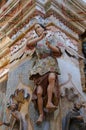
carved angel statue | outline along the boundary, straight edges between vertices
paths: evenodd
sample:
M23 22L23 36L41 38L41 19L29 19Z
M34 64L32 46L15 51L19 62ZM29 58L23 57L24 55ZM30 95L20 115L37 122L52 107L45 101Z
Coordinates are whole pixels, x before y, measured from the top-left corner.
M35 53L36 59L32 68L30 72L29 79L32 80L33 80L35 86L33 93L33 97L32 99L35 105L36 111L38 108L39 115L38 119L36 123L39 124L41 124L44 119L45 112L53 112L58 108L60 95L59 88L58 75L60 75L60 69L57 61L56 58L60 57L62 54L61 49L57 46L56 45L57 42L51 32L46 29L46 27L38 23L37 22L34 26L34 30L36 34L36 37L35 37L30 40L28 38L26 45L27 48L30 49L35 48Z

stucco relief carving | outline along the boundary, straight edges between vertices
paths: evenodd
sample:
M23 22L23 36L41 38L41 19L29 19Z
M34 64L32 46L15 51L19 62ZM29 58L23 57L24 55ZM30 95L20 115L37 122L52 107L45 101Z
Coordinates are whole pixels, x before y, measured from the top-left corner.
M78 63L76 63L78 58L80 58L78 57L84 58L82 57L78 54L78 46L77 48L78 43L74 40L69 37L64 33L59 30L61 29L59 29L54 26L47 26L47 29L51 31L52 31L52 35L56 36L54 37L58 39L58 44L57 45L61 47L63 51L63 55L65 58L65 53L69 58L70 56L71 61L72 61L77 64ZM21 45L22 41L24 41L23 44L24 42L23 47L27 42L27 37L29 41L30 40L33 38L37 37L36 32L35 34L34 30L31 30L31 31L27 33L23 39L18 42L18 44L17 44L13 47L11 51L11 55L16 54L17 50L18 52L22 45L22 43ZM32 49L34 48L30 49L32 48L28 49L26 47L26 54L30 56L31 55L32 55L35 50L34 49L36 48ZM77 59L75 61L72 59ZM69 91L71 91L70 89Z
M20 82L18 86L17 87L17 88L11 96L10 94L9 100L7 104L8 114L9 112L8 116L9 114L9 120L2 122L0 122L0 125L4 125L8 127L13 130L33 130L33 125L30 118L28 110L29 105L31 101L32 95L32 90L30 89L31 88L25 85Z
M62 92L63 92L61 96L66 97L67 97L68 101L72 101L72 102L77 99L78 99L78 93L76 87L77 86L76 83L72 80L74 79L73 74L74 76L73 71L69 72L65 70L68 69L67 67L66 69L66 66L67 65L70 64L69 66L73 65L74 69L76 68L77 70L78 66L75 66L75 63L78 62L78 58L81 56L78 54L78 49L77 45L78 43L74 40L61 31L60 29L56 28L56 26L52 25L48 25L50 26L46 26L47 30L50 31L49 36L51 35L55 37L55 39L58 39L56 45L61 48L61 50L63 54L61 57L62 58L57 58L58 62L61 60L61 62L63 62L60 67L60 69L64 69L66 74L68 75L68 79L64 81L69 81L66 83L63 81L63 85L60 83L60 87ZM33 29L29 31L21 40L16 43L12 49L11 47L11 58L13 58L17 60L25 58L23 57L20 58L18 57L22 55L17 55L20 50L21 50L22 53L19 54L23 54L24 51L24 56L32 56L31 59L33 56L33 54L35 54L36 49L35 47L29 48L24 46L32 39L38 38L37 37L36 32L35 32L33 28L31 28ZM63 79L63 77L65 77L64 73L62 72L61 71L62 81ZM57 108L59 108L58 111L59 111L56 118L57 119L60 112L60 107ZM75 62L73 62L72 58L73 60L74 58ZM66 62L66 65L65 65L64 62ZM56 124L53 125L56 126ZM65 69L63 68L65 67ZM60 80L58 81L60 82ZM75 84L73 84L74 82ZM46 109L45 110L46 112Z
M54 26L47 26L47 29L51 30L53 34L54 36L55 34L55 36L58 40L59 43L63 43L62 44L63 47L62 47L64 50L64 52L66 48L67 54L68 54L72 57L78 58L79 57L84 58L82 57L78 54L78 50L77 45L78 43L74 40L69 37L59 29ZM31 38L35 38L36 36L36 32L35 34L34 30L32 30L26 34L23 39L19 40L16 44L17 45L12 46L11 49L11 57L12 59L12 55L17 53L21 48L23 48L27 41L27 37L29 41ZM30 48L28 52L27 50L29 56Z
M61 96L62 98L65 97L70 101L74 102L74 101L78 100L79 96L79 93L74 84L72 80L72 76L69 72L68 76L68 80L66 81L62 84L60 84Z

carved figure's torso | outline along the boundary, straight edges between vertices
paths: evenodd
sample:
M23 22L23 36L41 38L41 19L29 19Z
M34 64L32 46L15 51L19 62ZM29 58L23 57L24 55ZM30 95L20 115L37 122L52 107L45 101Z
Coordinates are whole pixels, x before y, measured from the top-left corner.
M55 46L56 44L56 40L53 35L49 34L51 35L46 35L46 37L42 39L42 40L37 43L36 47L36 51L37 59L35 64L32 70L31 71L31 75L36 75L38 73L40 75L46 74L48 72L58 72L56 73L60 74L60 70L59 69L58 64L55 57L53 57L52 52L50 49L50 48L47 47L46 42L46 38L50 43L51 44Z

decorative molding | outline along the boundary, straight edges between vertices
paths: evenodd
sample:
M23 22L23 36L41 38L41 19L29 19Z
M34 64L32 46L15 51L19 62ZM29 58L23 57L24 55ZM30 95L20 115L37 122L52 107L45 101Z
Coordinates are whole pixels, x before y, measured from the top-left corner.
M61 5L63 4L56 1L54 1L50 2L49 0L47 1L43 4L41 0L41 2L37 1L38 2L30 1L30 3L28 5L30 8L25 7L24 6L21 10L23 13L23 19L26 15L26 12L30 13L28 12L29 10L27 10L31 8L31 9L31 10L38 11L42 14L44 9L44 16L45 18L47 14L48 15L49 12L54 12L52 13L56 12L57 16L61 17L59 18L62 19L65 24L66 22L67 27L68 25L70 29L70 25L74 31L75 27L76 28L75 32L76 30L79 34L80 32L79 26L74 27L76 26L74 25L76 22L74 24L70 21L69 23L67 19L65 19L65 16L64 18L63 13L64 9L63 11ZM13 24L14 21L15 24L15 21L17 25L19 23L17 22L18 21L21 21L19 19L22 17L21 14L22 16L21 12L17 14L13 20L12 22L12 18L11 21L11 23L10 21L8 25L4 25L6 26L2 29L7 30L9 31L12 27L13 29L13 26L11 24ZM23 8L27 9L26 8L28 9L24 11L24 9ZM50 6L47 7L47 5L49 5L50 3ZM35 15L33 13L30 15ZM10 29L8 26L10 25ZM36 4L35 5L35 6L32 5ZM17 19L17 21L16 22L16 19ZM24 14L25 12L25 16Z

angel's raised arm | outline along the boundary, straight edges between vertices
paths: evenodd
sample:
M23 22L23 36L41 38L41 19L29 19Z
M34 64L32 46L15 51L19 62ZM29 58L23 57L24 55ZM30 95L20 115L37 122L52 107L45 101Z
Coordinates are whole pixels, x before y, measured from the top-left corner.
M41 33L43 34L35 38L30 39L32 40L27 39L26 47L27 45L27 47L34 46L35 46L38 41L42 40L45 35L45 31L44 33Z

